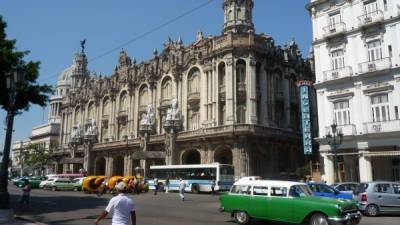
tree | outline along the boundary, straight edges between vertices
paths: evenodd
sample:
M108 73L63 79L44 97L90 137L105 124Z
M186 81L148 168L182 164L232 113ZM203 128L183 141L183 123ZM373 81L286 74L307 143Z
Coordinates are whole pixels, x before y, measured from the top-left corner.
M6 39L6 34L5 30L7 26L0 15L0 107L7 111L7 128L4 145L2 164L0 170L0 209L10 210L9 197L7 189L8 168L12 134L14 120L14 116L18 113L29 110L30 106L33 104L39 105L45 107L49 99L48 94L52 94L52 88L48 85L42 85L37 83L37 79L39 75L39 62L31 61L27 62L23 59L30 52L26 51L17 51L15 44L16 44L16 40L10 40ZM6 81L6 79L17 72L24 75L24 78L13 85L13 90L8 86Z
M52 146L48 149L45 148L41 145L37 144L33 144L27 149L30 149L29 153L27 153L25 160L25 164L33 169L40 169L43 175L43 169L48 165L54 161L53 151L53 147Z

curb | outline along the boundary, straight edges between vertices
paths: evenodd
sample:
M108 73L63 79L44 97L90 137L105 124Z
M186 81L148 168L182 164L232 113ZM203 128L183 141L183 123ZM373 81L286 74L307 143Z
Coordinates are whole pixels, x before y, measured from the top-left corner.
M15 219L16 220L24 221L27 222L38 225L48 225L46 224L34 221L28 218L21 216L16 216Z

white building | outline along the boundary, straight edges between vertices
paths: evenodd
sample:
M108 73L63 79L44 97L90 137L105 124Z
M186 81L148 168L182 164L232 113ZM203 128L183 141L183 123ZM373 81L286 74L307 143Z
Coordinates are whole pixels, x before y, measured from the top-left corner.
M317 91L319 122L319 136L317 140L320 145L323 179L330 183L334 182L334 159L331 148L324 138L330 129L330 125L335 121L344 135L343 141L338 150L338 170L341 181L400 180L400 122L399 118L400 94L400 0L312 0L307 6L311 14L313 29L313 45L315 60L316 83L315 87Z

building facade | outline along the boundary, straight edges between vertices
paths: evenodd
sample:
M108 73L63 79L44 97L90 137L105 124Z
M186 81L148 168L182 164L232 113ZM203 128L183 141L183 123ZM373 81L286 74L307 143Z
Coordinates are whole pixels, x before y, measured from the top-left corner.
M315 67L319 122L319 136L317 140L320 145L323 179L330 183L334 182L334 153L325 136L330 133L330 125L335 122L343 135L342 143L337 151L339 181L345 181L400 180L400 120L399 116L400 100L400 0L312 0L308 5L312 19L313 31L313 46L315 58Z
M138 63L121 50L116 68L111 76L103 77L89 72L87 59L83 41L81 49L75 56L73 65L61 74L58 88L60 99L52 105L60 119L59 149L55 154L57 158L56 172L79 172L82 168L92 175L133 175L137 168L143 168L146 174L150 165L177 164L194 164L218 162L235 165L235 176L256 175L272 178L286 177L293 173L303 163L299 123L299 100L296 80L313 80L309 62L302 58L297 45L294 41L284 47L276 46L273 39L265 34L256 34L252 19L253 0L223 0L224 20L223 33L218 36L205 36L199 30L195 42L185 46L180 38L176 41L168 38L161 52L154 50L152 59Z

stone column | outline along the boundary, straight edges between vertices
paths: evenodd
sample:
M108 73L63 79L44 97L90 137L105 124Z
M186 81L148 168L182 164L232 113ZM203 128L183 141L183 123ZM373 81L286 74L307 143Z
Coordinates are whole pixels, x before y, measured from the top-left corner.
M230 125L234 124L235 120L235 112L234 108L235 104L234 103L234 95L235 81L234 76L235 72L234 65L234 59L229 57L226 61L226 77L225 75L226 82L225 86L226 94L226 125Z
M285 126L286 128L290 127L290 114L291 110L290 105L290 90L289 86L290 84L288 78L284 78L283 81L283 86L284 102L284 106L285 122Z
M87 172L89 175L93 175L94 173L93 159L93 155L91 151L92 147L92 144L85 144L84 147L84 163L83 167Z
M256 88L256 62L254 58L250 58L248 62L247 69L246 68L247 92L247 111L248 123L253 124L257 124L258 120L257 115L257 109Z
M110 155L109 157L105 157L106 159L106 172L105 176L107 177L111 177L112 176L113 168L113 159Z
M334 165L332 157L328 156L328 153L326 152L322 153L321 151L321 157L323 158L324 174L322 177L322 179L326 181L328 184L332 184L335 182L334 175Z
M359 159L359 166L360 178L360 182L368 182L373 181L372 166L371 161L371 157L365 156L366 151L360 152L361 154L361 155Z
M200 77L200 104L199 102L200 108L199 110L200 114L200 120L199 127L202 127L203 122L207 120L207 112L208 94L207 96L208 88L207 78L208 76L208 70L205 70L204 68L203 72Z
M259 124L268 125L268 114L270 109L268 103L268 87L267 74L264 68L264 66L266 65L262 64L260 70L261 82L260 86L261 96L261 106L260 104L261 110L261 118L257 118L259 119Z

